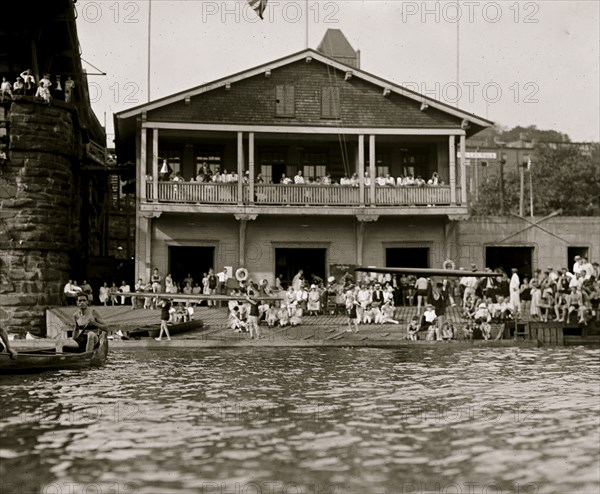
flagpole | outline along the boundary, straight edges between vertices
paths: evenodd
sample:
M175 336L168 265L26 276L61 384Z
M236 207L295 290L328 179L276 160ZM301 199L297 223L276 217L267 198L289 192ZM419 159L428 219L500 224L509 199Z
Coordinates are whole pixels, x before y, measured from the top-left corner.
M457 92L457 96L456 107L459 107L460 104L459 99L459 92L458 94L459 89L460 79L460 51L459 53L460 47L460 19L457 19L456 42L456 74Z
M520 172L520 185L519 206L519 216L522 217L524 216L524 168L521 164L519 168Z
M530 168L529 173L529 178L530 198L530 214L531 218L534 218L533 199L532 177L532 172Z
M306 19L305 26L305 49L309 49L309 11L308 0L305 0Z
M148 62L147 63L147 87L148 101L152 100L151 99L151 10L152 0L148 0L149 9L148 12L148 27L147 58Z

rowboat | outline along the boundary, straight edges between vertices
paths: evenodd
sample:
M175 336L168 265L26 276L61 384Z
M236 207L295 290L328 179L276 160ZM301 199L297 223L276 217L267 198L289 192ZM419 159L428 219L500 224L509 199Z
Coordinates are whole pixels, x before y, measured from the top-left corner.
M170 335L171 335L202 328L203 326L203 321L199 319L176 324L168 324L168 328ZM139 337L144 336L157 337L160 332L160 324L155 324L141 327L127 331L127 336L132 337Z
M19 352L16 358L12 360L8 353L0 353L0 374L15 374L35 372L40 372L52 370L79 369L102 365L106 361L108 353L108 340L105 332L101 332L100 337L99 346L92 351L81 353L61 353L56 351L56 348L30 350Z

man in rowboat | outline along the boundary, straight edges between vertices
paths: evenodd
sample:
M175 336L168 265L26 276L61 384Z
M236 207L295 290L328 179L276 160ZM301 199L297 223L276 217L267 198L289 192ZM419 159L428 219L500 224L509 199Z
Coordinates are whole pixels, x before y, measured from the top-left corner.
M11 347L9 340L8 335L6 331L3 327L0 327L0 353L5 351L10 354L12 360L13 359L17 358L17 352L13 349Z
M75 324L75 328L72 339L66 341L63 345L67 351L82 353L85 352L91 352L96 346L99 341L97 331L108 331L108 325L100 316L97 311L89 306L89 301L87 295L81 291L77 298L77 304L78 310L74 313L73 317Z

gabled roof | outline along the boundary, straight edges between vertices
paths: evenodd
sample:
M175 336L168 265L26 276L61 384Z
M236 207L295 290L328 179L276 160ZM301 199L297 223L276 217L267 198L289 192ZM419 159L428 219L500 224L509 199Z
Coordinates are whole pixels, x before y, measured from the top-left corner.
M116 113L115 118L120 119L127 119L155 109L199 95L241 80L256 76L269 70L273 70L309 57L316 61L320 62L343 72L351 72L353 77L357 77L391 91L421 103L425 103L432 107L462 119L466 119L475 124L484 127L490 126L493 122L418 93L359 69L343 64L324 55L312 49L306 49L299 52L233 75L186 90Z
M492 124L493 122L423 95L364 71L332 59L312 49L306 49L299 52L223 78L186 90L122 111L114 114L115 128L115 139L116 147L120 148L124 142L134 138L136 131L136 119L145 113L164 108L170 105L180 103L199 95L257 76L300 61L309 59L313 62L321 63L343 73L351 73L352 77L360 79L381 88L383 93L395 93L412 100L443 112L448 115L461 120L469 121L472 125L467 126L466 135L471 135Z

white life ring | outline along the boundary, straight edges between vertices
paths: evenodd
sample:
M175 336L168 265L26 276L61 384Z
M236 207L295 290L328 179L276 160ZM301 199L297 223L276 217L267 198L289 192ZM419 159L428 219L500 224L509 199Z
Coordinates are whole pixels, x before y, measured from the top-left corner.
M236 270L235 276L238 282L239 281L244 281L248 279L248 270L245 268L240 268Z
M445 260L443 264L443 269L450 270L454 270L455 268L455 263L451 260Z

